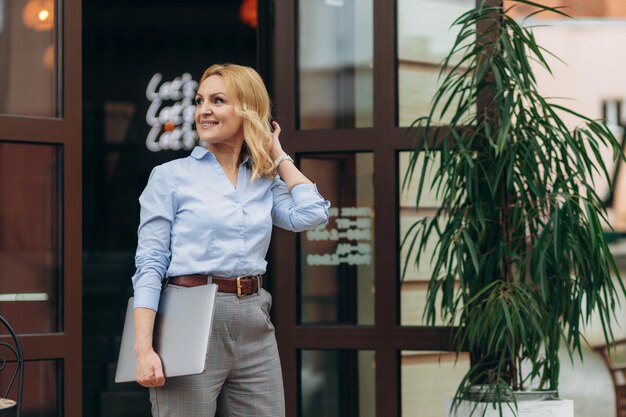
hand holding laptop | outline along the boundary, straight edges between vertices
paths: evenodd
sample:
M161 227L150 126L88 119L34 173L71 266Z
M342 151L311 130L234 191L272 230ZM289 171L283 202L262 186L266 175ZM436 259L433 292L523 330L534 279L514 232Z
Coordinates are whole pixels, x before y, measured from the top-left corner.
M138 308L134 310L135 332L136 342L135 340L136 364L136 381L141 385L145 387L156 387L165 385L165 379L161 360L153 348L153 325L157 316L155 311L147 308Z
M148 354L140 355L140 359L148 362L139 366L144 370L145 383L157 385L166 377L198 374L204 371L218 285L211 284L189 288L168 286L162 293L158 313L148 309L152 314L156 314L153 338L154 355ZM137 356L135 350L135 312L132 298L129 298L115 378L115 382L124 382L135 381L137 376ZM158 362L162 363L162 377L159 373ZM154 375L150 375L152 369Z

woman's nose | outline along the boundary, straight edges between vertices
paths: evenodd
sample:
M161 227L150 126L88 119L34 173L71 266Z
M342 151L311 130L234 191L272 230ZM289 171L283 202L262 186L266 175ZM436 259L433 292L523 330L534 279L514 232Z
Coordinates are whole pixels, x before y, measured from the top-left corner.
M206 102L204 102L199 106L199 112L202 114L209 114L213 112L211 107L210 103Z

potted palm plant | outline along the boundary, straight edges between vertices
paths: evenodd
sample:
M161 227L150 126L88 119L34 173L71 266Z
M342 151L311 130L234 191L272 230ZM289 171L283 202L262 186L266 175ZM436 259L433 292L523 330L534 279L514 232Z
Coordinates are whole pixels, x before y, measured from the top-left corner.
M601 149L612 148L615 157L623 158L621 148L607 126L542 97L537 88L532 60L549 71L545 50L538 45L531 30L509 16L500 4L482 1L454 21L459 30L452 49L442 63L439 86L434 96L430 115L415 120L416 141L404 182L418 181L417 207L424 187L435 190L442 204L435 216L415 222L401 243L408 248L407 262L430 262L432 268L424 320L433 325L438 314L456 328L453 338L457 352L469 351L472 365L458 387L452 407L469 398L490 402L503 413L503 403L517 411L514 393L529 389L559 391L559 350L563 347L571 354L582 354L583 327L593 314L599 317L607 344L613 339L611 328L616 302L625 290L603 235L607 215L590 179L592 173L599 172L610 181L601 159ZM559 9L524 0L514 2L534 6L538 12L564 13ZM571 131L560 117L565 113L576 116L582 123ZM424 257L426 245L434 239L438 242L432 259ZM424 175L436 164L432 184L424 184ZM438 123L445 115L450 121L445 127Z

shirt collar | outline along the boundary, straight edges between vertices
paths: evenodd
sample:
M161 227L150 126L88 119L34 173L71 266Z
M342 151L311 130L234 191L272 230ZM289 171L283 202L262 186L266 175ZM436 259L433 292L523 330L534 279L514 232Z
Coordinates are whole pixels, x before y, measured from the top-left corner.
M209 153L211 152L207 149L200 146L196 146L193 150L191 154L192 157L199 160L203 158L207 153Z
M198 160L202 159L203 158L208 154L209 154L215 158L211 151L201 146L196 146L193 150L191 154L192 157ZM246 155L243 162L244 163L250 167L252 167L253 163L252 158L248 155Z

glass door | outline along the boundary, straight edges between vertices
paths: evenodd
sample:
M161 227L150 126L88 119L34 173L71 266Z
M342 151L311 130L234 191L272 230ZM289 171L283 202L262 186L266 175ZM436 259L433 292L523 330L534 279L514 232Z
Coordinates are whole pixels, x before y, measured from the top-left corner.
M428 265L420 265L401 277L404 255L399 249L403 232L420 216L427 216L438 206L435 197L424 207L415 207L414 189L401 189L408 151L412 149L415 131L408 128L411 122L428 111L430 98L436 86L437 65L455 37L447 31L455 17L473 5L475 0L297 0L276 0L273 48L273 97L286 151L295 156L301 170L316 183L321 194L332 202L329 224L296 236L276 229L273 239L270 277L274 296L274 315L285 380L287 415L294 417L343 416L414 416L417 409L423 417L444 415L446 398L452 397L469 361L465 355L456 363L450 341L451 327L426 327L421 320Z

